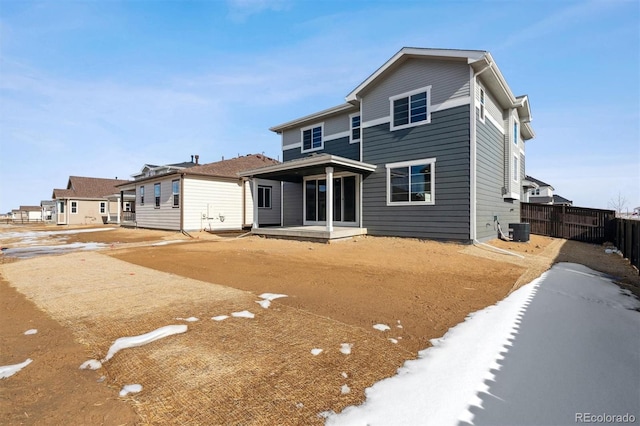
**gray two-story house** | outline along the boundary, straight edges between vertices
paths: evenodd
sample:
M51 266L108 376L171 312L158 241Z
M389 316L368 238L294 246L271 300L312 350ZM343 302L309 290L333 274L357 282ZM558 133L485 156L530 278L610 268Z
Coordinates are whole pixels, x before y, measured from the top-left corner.
M528 97L514 95L490 54L486 51L403 48L346 96L346 103L270 128L282 136L283 163L240 173L244 178L282 181L282 228L265 230L254 224L254 233L298 232L302 236L312 236L313 232L325 239L349 235L364 234L464 241L487 240L496 237L498 222L503 224L520 222L520 204L525 192L525 142L534 137Z

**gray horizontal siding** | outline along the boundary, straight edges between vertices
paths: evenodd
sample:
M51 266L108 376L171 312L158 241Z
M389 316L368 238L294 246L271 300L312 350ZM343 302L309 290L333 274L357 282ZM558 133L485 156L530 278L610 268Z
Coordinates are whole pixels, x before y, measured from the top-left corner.
M393 132L389 132L389 124L384 124L364 129L363 161L378 166L375 172L364 179L363 186L363 226L367 228L370 234L448 240L469 240L469 188L470 183L469 140L469 106L463 106L433 113L431 124ZM418 206L386 206L386 164L396 162L430 158L436 158L435 171L435 204Z
M389 98L412 90L431 85L431 106L456 98L470 96L469 73L469 66L464 62L440 61L425 59L410 59L405 62L394 72L378 83L370 91L363 94L362 101L362 121L365 122L390 116L390 107Z
M477 142L476 159L476 221L477 237L480 241L497 237L496 225L493 220L496 215L504 233L508 233L508 223L519 222L520 212L519 200L505 200L502 193L503 185L510 179L508 175L509 171L503 160L505 156L505 137L489 120L482 124L476 114L476 138Z
M359 143L349 143L349 137L342 138L328 141L324 140L324 149L310 152L302 152L301 148L295 148L283 151L283 161L287 161L306 157L314 153L321 154L331 154L355 160L359 160L360 152Z
M285 182L284 181L282 190L283 210L283 226L301 226L303 223L303 188L302 184Z

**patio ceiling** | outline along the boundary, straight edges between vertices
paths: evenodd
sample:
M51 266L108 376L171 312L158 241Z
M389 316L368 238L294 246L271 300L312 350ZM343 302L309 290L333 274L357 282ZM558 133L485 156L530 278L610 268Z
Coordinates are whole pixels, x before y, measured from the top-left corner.
M347 171L363 175L368 175L376 169L375 165L370 164L338 156L327 154L311 155L311 156L257 169L249 170L239 173L240 177L256 178L290 182L302 182L304 176L319 175L326 173L326 167L333 167L334 173Z

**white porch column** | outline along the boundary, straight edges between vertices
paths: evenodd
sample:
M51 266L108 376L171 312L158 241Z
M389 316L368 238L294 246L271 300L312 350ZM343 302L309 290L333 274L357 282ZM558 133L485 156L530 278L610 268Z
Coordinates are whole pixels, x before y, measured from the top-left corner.
M116 223L119 224L120 224L121 220L121 200L123 200L124 196L124 194L122 190L118 199L117 206L117 219Z
M333 231L333 174L334 170L333 167L326 167L326 177L327 185L326 198L327 196L326 205L326 229L329 233Z
M253 191L252 191L253 213L253 222L252 229L258 229L259 227L258 214L258 181L255 177L251 179L252 183Z

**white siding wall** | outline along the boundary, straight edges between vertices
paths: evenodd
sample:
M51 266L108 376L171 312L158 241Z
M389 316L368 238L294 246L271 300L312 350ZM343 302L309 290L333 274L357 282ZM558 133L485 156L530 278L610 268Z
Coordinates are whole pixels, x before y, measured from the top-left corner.
M243 221L243 184L238 180L230 180L226 181L212 180L195 177L186 177L184 184L184 229L188 231L207 229L216 230L237 230L242 229Z

